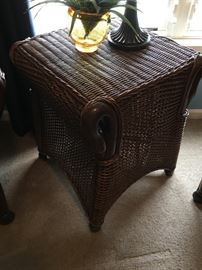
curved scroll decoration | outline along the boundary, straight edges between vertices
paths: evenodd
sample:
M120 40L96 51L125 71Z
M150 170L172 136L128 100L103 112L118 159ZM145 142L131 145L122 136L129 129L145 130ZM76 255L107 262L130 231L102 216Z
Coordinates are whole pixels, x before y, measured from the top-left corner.
M120 125L119 120L120 118L114 106L108 102L102 101L95 101L87 104L84 109L81 115L81 131L91 147L93 148L99 160L108 160L112 158L119 150L120 138Z

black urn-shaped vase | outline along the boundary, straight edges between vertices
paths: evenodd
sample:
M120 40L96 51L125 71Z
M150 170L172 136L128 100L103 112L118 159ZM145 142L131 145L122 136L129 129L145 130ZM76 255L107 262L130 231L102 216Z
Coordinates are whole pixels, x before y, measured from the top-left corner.
M138 21L137 12L137 1L135 0L127 0L127 5L133 6L135 8L133 9L126 7L124 15L129 21L132 24L133 28L133 30L126 22L122 21L122 22L118 29L112 29L108 36L108 40L110 44L111 45L118 48L128 50L138 50L144 48L148 45L150 41L150 37L149 33L140 29Z

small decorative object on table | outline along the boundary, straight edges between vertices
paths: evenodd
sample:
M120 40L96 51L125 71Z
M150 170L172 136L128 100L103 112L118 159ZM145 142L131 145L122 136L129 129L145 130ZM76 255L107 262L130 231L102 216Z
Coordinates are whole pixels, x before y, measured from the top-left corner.
M96 13L79 12L79 14L75 15L76 11L69 7L68 10L68 25L69 33L71 37L75 44L75 46L79 51L89 53L96 51L98 49L98 45L102 42L106 35L107 34L110 17L110 16L109 12L105 12L100 14ZM73 22L74 18L74 16L76 17L75 22Z
M31 9L40 5L45 5L49 3L57 3L62 4L68 6L68 24L69 34L74 42L76 47L79 51L87 53L91 53L97 50L99 45L104 39L107 33L110 19L110 13L114 13L121 18L128 27L132 29L130 30L135 33L135 29L130 22L126 17L113 8L120 7L125 7L129 10L135 10L136 6L131 4L132 2L136 3L136 0L130 0L130 4L123 4L118 0L55 0L49 0L45 1L31 0L31 2L36 2L29 8Z
M132 27L131 28L127 22L126 24L126 20L122 22L119 28L117 29L113 29L110 33L108 37L108 40L111 45L117 47L121 49L134 50L138 50L144 48L149 44L150 40L150 36L148 32L144 31L141 30L139 26L137 14L137 1L135 0L127 0L127 2L124 17L131 23Z

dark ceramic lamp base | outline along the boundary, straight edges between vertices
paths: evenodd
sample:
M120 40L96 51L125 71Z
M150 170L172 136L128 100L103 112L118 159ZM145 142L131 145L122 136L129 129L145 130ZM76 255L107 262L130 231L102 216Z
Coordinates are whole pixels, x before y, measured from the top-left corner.
M137 50L145 48L149 43L150 41L150 36L148 32L142 31L140 27L139 26L137 14L137 1L135 0L127 0L127 3L125 11L124 16L126 20L122 22L119 28L118 29L114 29L109 33L108 38L109 44L120 49L127 50Z
M137 50L145 48L149 43L150 41L150 35L146 32L141 32L138 34L136 35L133 31L131 34L131 31L125 31L127 32L122 31L123 27L121 26L120 28L114 31L111 31L108 36L108 40L110 44L111 45L120 49L127 50Z

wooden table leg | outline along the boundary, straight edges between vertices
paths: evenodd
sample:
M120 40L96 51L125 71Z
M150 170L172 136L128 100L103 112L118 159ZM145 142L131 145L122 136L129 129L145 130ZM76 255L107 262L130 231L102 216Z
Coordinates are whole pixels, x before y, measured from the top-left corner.
M193 194L193 198L194 202L201 203L202 203L202 179L198 187L198 188Z
M2 187L0 183L0 224L6 225L7 224L11 223L14 219L14 213L8 209L8 207L4 192Z

